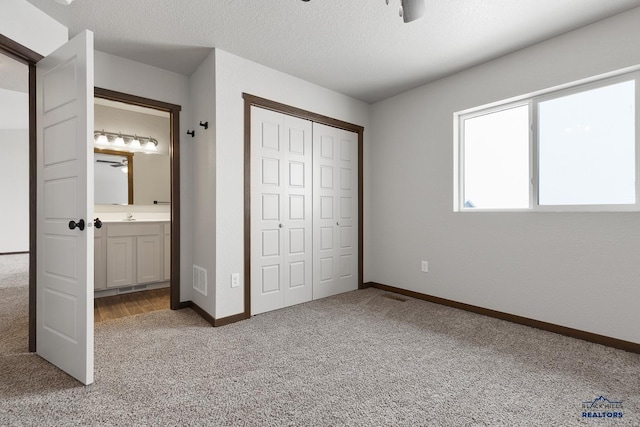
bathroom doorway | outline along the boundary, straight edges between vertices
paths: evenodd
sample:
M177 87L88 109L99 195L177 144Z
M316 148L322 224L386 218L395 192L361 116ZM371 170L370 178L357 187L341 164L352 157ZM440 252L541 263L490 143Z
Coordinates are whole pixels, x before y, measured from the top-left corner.
M95 88L94 122L95 136L94 174L95 178L95 217L101 219L102 229L96 229L95 264L95 322L161 309L183 308L179 301L179 140L178 129L180 106L173 105L98 88Z

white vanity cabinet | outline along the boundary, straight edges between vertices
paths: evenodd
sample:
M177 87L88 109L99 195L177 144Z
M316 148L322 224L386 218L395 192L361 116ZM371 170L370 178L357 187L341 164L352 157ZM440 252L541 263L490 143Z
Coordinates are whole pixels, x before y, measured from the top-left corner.
M132 222L103 222L102 229L96 230L95 265L95 291L102 291L115 290L115 292L147 289L145 285L165 285L170 275L170 264L166 266L166 261L170 256L170 234L164 232L170 226L168 222Z

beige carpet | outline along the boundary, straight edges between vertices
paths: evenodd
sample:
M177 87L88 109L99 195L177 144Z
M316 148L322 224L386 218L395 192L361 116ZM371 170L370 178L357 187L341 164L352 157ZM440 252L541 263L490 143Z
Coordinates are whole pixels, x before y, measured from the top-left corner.
M95 384L85 388L27 350L27 299L26 286L3 287L4 277L0 277L0 425L87 425L338 426L573 426L640 426L640 355L629 353L413 299L399 301L376 289L358 291L257 316L223 328L212 328L191 310L155 312L99 324L95 334ZM602 396L623 403L623 419L582 419L582 403Z

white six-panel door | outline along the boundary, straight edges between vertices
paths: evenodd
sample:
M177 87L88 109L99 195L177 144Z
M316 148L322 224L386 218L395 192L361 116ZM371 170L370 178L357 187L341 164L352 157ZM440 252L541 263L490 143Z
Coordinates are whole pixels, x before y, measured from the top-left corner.
M257 314L312 300L312 163L312 153L311 122L252 106L251 144L251 314Z
M313 300L357 289L358 285L358 253L357 249L358 235L358 195L357 188L358 164L357 160L358 137L356 133L315 123L313 125L314 179L313 190L314 211L313 222Z
M357 169L358 137L356 133L322 125L258 107L251 107L251 309L252 315L356 289L358 284L358 224Z
M92 224L94 203L93 192L93 34L86 30L37 64L37 267L36 338L37 354L49 361L85 384L93 383L93 344L94 237ZM70 220L74 224L83 222L84 226L70 228Z

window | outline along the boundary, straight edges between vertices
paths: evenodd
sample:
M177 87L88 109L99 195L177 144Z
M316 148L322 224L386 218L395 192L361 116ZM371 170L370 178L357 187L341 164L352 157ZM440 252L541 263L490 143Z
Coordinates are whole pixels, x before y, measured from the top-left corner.
M633 80L553 98L538 102L539 205L606 205L635 203L635 82Z
M499 209L508 208L529 208L530 169L529 163L529 105L522 105L470 117L464 120L464 207L469 208Z
M456 211L499 210L640 210L637 184L638 158L636 121L637 77L636 73L530 97L502 105L456 114L458 130L457 153L458 157Z

